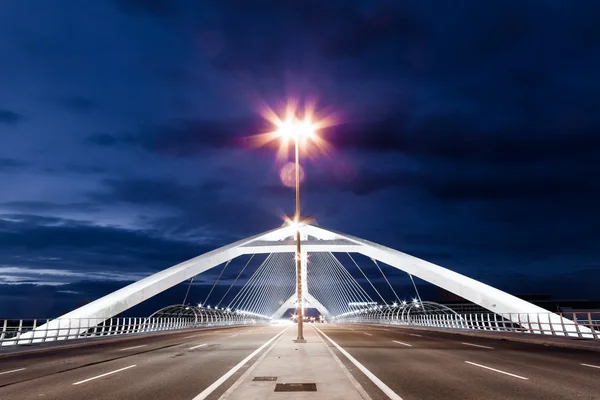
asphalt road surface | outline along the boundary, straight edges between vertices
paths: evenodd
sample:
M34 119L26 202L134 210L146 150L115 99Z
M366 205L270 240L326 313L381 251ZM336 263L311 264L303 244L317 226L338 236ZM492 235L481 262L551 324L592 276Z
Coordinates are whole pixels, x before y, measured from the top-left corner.
M91 346L68 349L49 349L39 353L0 359L0 400L52 399L149 399L188 400L192 399L266 342L285 328L280 326L255 326L178 332L173 334L150 336L108 343L100 342ZM215 396L227 389L225 386L214 392Z
M600 353L421 330L375 326L314 324L327 336L404 400L455 399L600 399ZM236 365L283 330L283 326L254 326L203 330L189 330L161 335L138 337L70 349L49 348L39 352L0 359L0 400L57 399L191 399L210 386ZM371 380L331 342L323 338L372 399L387 399L379 387ZM242 368L222 384L210 397L216 399L246 370ZM280 397L291 397L285 393L276 393ZM309 394L313 398L319 398L317 393Z
M413 329L359 325L317 325L320 330L376 376L404 400L442 399L446 400L541 399L600 399L600 353L501 340ZM373 399L388 398L344 356L336 349L338 356Z

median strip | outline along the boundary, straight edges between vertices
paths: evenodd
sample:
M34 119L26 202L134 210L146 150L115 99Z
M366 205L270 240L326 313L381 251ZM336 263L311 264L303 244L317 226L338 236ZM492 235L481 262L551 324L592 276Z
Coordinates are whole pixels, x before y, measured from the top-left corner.
M530 378L528 378L500 370L486 366L468 361L465 361L465 363L482 368L496 372L513 377L524 380L528 380Z
M136 367L136 365L131 365L127 367L126 367L116 370L103 374L93 377L80 381L74 383L71 385L77 385L81 384L100 378L117 373L131 368Z

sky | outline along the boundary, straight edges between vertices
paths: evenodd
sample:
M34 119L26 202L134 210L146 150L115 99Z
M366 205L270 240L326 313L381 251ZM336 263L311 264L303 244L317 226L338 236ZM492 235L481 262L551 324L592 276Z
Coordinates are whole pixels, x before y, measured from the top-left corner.
M280 1L104 0L85 2L70 0L5 0L0 15L0 317L51 317L169 266L247 236L280 226L284 215L293 213L294 192L281 182L282 165L273 146L257 148L243 138L274 129L261 113L267 106L282 116L288 101L314 105L318 115L330 116L336 123L318 133L332 145L330 151L303 158L302 213L314 217L320 225L374 241L457 271L512 293L551 293L554 298L599 298L600 199L600 46L599 3L591 1L386 1L346 0L287 2ZM192 288L191 297L200 299L215 275L214 270ZM388 269L392 283L412 297L405 275ZM186 288L181 285L164 302L177 302Z

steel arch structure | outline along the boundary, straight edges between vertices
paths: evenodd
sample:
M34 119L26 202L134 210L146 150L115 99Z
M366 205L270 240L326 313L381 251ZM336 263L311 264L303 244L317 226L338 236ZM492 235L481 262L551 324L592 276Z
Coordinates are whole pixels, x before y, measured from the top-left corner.
M245 254L294 253L296 249L294 238L297 229L301 231L303 252L336 252L359 253L415 276L455 294L498 314L534 315L547 314L547 310L488 285L440 266L390 248L356 237L309 224L297 226L288 225L247 238L209 252L171 267L145 278L63 315L29 333L35 339L37 331L48 329L61 329L61 321L70 320L78 320L81 325L69 329L77 328L83 331L103 320L110 318L173 286L232 259ZM545 331L542 325L565 324L562 317L549 313L548 320L530 323L529 329ZM571 326L575 335L576 330L571 321L566 325ZM584 332L588 328L580 327Z

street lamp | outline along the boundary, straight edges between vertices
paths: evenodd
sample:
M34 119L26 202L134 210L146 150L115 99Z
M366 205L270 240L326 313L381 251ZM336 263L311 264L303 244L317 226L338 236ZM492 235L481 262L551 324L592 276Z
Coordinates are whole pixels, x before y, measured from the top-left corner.
M299 227L301 214L300 199L300 176L299 153L300 140L310 139L315 137L315 127L309 120L301 121L289 118L278 124L277 134L285 141L293 140L295 149L295 186L296 190L294 223L296 228L296 247L297 291L297 301L298 305L297 312L298 328L297 343L304 343L303 330L303 320L304 320L302 288L303 288L302 275L301 244Z

